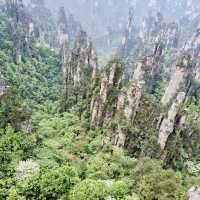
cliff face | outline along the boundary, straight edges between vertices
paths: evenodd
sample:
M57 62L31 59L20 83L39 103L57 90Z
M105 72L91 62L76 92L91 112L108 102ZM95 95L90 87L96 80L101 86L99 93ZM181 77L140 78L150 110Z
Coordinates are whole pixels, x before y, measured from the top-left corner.
M153 112L142 117L150 118L147 125L153 133L155 138L154 142L157 142L158 146L156 151L163 160L168 160L168 153L171 143L172 138L181 132L181 134L189 134L185 132L186 127L192 127L187 123L188 117L187 110L192 100L192 96L195 92L197 86L193 86L193 82L198 80L199 75L199 62L197 59L199 55L199 36L198 31L191 37L181 49L179 49L176 42L177 40L177 29L173 24L172 28L167 29L163 29L163 33L165 33L165 37L160 37L157 43L157 37L150 36L152 42L155 46L152 54L142 57L142 59L138 59L133 66L133 75L128 86L124 84L124 72L116 77L117 64L111 62L110 70L102 73L99 83L99 89L96 94L92 96L90 111L91 121L91 128L109 127L110 122L116 122L116 126L113 131L112 142L117 146L127 148L132 152L131 146L134 146L133 143L131 134L136 134L132 132L130 127L137 126L141 128L143 126L138 124L138 122L142 123L142 119L138 119L145 111L143 110L145 95L156 95L160 82L164 83L163 92L159 99L157 112L155 106ZM168 64L169 71L163 69L166 65L166 52L172 49L176 49L176 53L172 62ZM143 134L147 137L148 133L144 130L141 129L137 134ZM141 156L149 153L144 150L139 150ZM191 154L191 148L186 145L186 151ZM165 109L160 114L160 108ZM113 93L114 89L118 92ZM191 120L195 123L196 119ZM182 137L182 141L186 138ZM156 26L159 31L161 30Z
M168 142L170 135L175 134L180 131L184 127L187 120L187 114L183 110L187 110L187 105L191 102L192 95L191 91L195 90L193 84L195 80L198 80L198 67L199 65L196 59L196 55L198 58L199 50L198 35L196 32L186 43L180 54L181 54L180 58L177 58L177 62L176 67L174 72L171 76L170 80L167 85L163 96L161 100L162 105L169 106L168 111L167 117L162 118L161 122L159 126L159 135L158 142L160 146L161 151L164 151Z
M61 52L62 54L62 65L63 73L65 88L65 95L66 101L70 101L72 104L76 103L83 98L86 94L86 88L85 88L89 81L94 79L96 78L97 68L97 57L96 52L91 41L89 40L87 35L85 32L81 31L78 35L76 39L74 47L72 50L67 50L65 46ZM74 94L77 98L74 100L70 100L70 99Z
M0 79L0 97L1 97L5 94L6 88L6 84L4 80L2 79Z
M166 105L170 103L170 102L181 88L184 90L188 83L189 77L190 74L191 76L192 68L191 59L190 55L186 55L183 55L176 67L175 71L172 75L170 80L165 90L164 96L163 96L161 101L163 105Z
M79 22L75 20L72 14L67 15L64 7L61 7L58 13L57 28L57 34L56 43L59 44L60 48L65 42L67 45L67 46L72 48L77 37L80 31L82 31L82 28Z
M122 79L123 71L123 65L120 61L116 59L117 60L112 60L108 65L102 75L101 79L99 83L99 90L92 98L90 112L91 110L91 127L96 128L100 127L109 123L114 118L116 114L117 104L117 96L121 88Z
M155 16L149 16L148 18L144 18L140 28L139 37L141 39L144 44L153 43L160 41L162 41L164 45L168 48L176 48L178 44L179 35L179 31L178 26L176 23L166 23L161 13L157 13L157 15Z
M183 92L179 92L176 99L173 103L169 109L167 116L167 117L162 120L159 130L159 135L158 142L160 145L160 149L163 151L165 149L167 141L168 141L168 137L173 133L175 126L176 122L176 118L179 111L183 105L185 98L186 94Z
M122 55L123 56L127 56L128 52L129 54L130 49L132 46L134 35L134 13L133 9L130 9L129 11L129 15L127 24L124 35L122 39L122 42L120 52Z
M11 33L15 48L14 55L14 59L16 64L20 64L21 62L23 53L28 49L30 40L29 34L30 30L29 31L30 26L29 28L30 19L29 16L25 11L23 3L21 0L13 1L9 0L7 1L6 2L6 11L8 15L12 18L9 29L10 33Z
M179 47L178 46L179 40L179 29L178 25L174 22L170 23L165 22L164 18L160 12L159 12L155 15L150 15L147 17L143 18L143 19L141 23L138 28L135 24L128 22L128 27L126 33L127 33L125 38L124 41L128 41L129 38L129 42L124 42L123 46L124 45L126 44L126 50L127 48L126 56L134 54L138 55L142 54L144 55L152 52L152 45L154 45L159 42L162 42L166 49L175 48ZM137 45L139 45L145 49L143 53L141 50L143 49L136 49ZM130 17L129 21L134 17L132 15L132 18Z
M134 119L136 113L142 96L145 92L149 93L153 93L155 88L156 82L155 76L156 78L158 74L159 74L161 69L160 68L161 63L160 63L162 55L162 48L161 44L157 44L155 48L155 51L153 55L145 57L137 61L134 67L133 77L131 81L131 86L127 88L124 88L124 90L119 97L118 104L118 110L123 113L124 116L126 120L130 121Z

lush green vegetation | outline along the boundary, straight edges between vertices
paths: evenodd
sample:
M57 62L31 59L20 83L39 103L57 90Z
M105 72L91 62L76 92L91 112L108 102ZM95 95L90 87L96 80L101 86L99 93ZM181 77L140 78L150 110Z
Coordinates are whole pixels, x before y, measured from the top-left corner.
M9 22L7 17L4 14L0 13L0 60L1 74L8 85L16 90L18 95L30 103L37 104L43 104L46 100L54 101L58 100L62 90L62 79L60 66L58 56L51 50L47 48L37 47L36 48L35 43L30 43L31 47L28 49L24 47L24 50L22 58L22 63L18 65L13 61L13 51L15 48L11 35L8 30L8 26Z

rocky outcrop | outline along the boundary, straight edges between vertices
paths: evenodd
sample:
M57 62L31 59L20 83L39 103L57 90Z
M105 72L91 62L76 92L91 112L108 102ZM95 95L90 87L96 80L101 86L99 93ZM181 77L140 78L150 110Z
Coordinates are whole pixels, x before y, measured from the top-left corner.
M165 104L165 106L170 103L172 99L176 96L177 92L182 88L185 89L185 88L188 83L189 77L191 74L192 67L191 64L191 59L190 55L184 54L186 55L183 55L178 63L177 63L175 72L173 73L171 78L165 90L164 96L163 97L161 101L164 106Z
M97 69L97 57L96 52L91 41L90 42L87 35L85 32L81 31L79 34L75 43L75 48L73 49L68 61L67 70L69 71L68 75L69 75L71 71L73 77L70 78L74 81L73 82L74 86L80 86L82 81L88 80L89 78L89 81L92 77L95 78Z
M185 90L190 80L194 79L195 80L200 80L200 73L199 68L200 64L199 59L200 53L199 49L200 45L200 33L198 29L195 34L192 37L192 38L187 41L181 52L179 52L179 56L176 62L176 67L171 66L172 70L174 67L175 69L171 75L170 80L166 87L164 95L161 101L161 102L164 106L168 105L171 101L176 95L181 88Z
M165 93L162 99L162 104L165 105L169 104L172 99L177 93L177 92L180 88L185 82L187 75L187 70L186 72L184 68L182 68L178 67L175 72L172 76L172 77L169 83L167 89L166 87Z
M6 90L6 84L4 80L2 79L0 79L0 97L4 95Z
M120 91L121 87L122 78L123 70L123 65L119 60L115 59L109 63L104 72L102 76L101 80L99 84L99 92L93 98L91 104L91 127L96 128L100 127L101 126L106 123L107 124L113 119L116 113L117 106L118 92Z
M133 9L132 7L129 11L129 16L127 25L122 41L122 46L121 53L123 56L127 56L128 51L129 53L131 42L132 44L133 36L133 32L134 28L133 19L134 18L133 13Z
M17 22L21 21L22 19L23 21L23 6L24 8L23 1L21 0L7 0L6 3L7 13Z
M184 46L184 51L195 50L197 51L193 53L196 53L198 55L200 54L199 50L200 46L200 27L193 35L191 39L187 41L185 47Z
M177 48L179 36L179 32L178 25L175 23L168 23L164 22L163 17L161 13L156 13L158 14L154 17L155 16L150 16L147 18L143 19L142 23L141 24L139 35L139 37L143 43L143 44L147 45L150 44L154 44L161 41L167 48Z
M57 27L58 25L58 30L57 39L59 46L61 46L67 43L68 43L68 42L70 38L69 39L68 28L69 28L68 25L67 17L65 12L64 7L61 7L59 11L58 23Z
M168 112L167 117L162 120L161 123L159 131L159 137L158 142L160 145L160 149L163 151L165 149L168 138L173 132L175 127L177 115L183 104L185 99L186 95L184 92L180 92L177 96L176 100L174 102L170 108Z
M43 1L30 1L26 9L31 17L32 21L32 22L34 25L34 38L37 42L37 46L39 46L51 48L56 49L58 41L56 40L58 35L57 32L56 26L50 9L47 8L45 4L45 1L41 0Z
M82 31L82 27L81 27L80 23L75 20L72 14L71 13L68 17L66 14L65 9L64 7L61 7L58 14L57 29L57 40L60 48L62 45L67 43L68 47L73 47L75 40L79 33L80 32Z
M69 36L70 40L74 42L75 41L77 36L82 29L82 27L79 21L76 21L73 15L71 14L69 14L68 20L68 24L69 30L68 28L69 32Z
M148 16L148 18L144 18L142 21L140 28L139 34L139 38L141 39L143 43L146 43L155 42L157 37L158 39L161 31L163 27L163 15L162 17L161 13L156 13L158 14L154 17L155 16Z
M123 148L125 145L126 139L126 135L119 124L118 123L117 133L115 133L114 142L113 143L115 146Z
M14 59L16 64L20 64L22 59L22 45L21 47L22 42L20 37L23 33L20 31L19 33L19 27L21 23L23 20L23 13L24 15L23 8L23 2L20 0L15 1L9 0L7 1L6 2L6 10L8 15L12 17L12 21L10 25L10 32L11 32L15 47Z
M28 120L27 120L23 122L20 124L20 128L24 131L28 133L32 133L33 131L33 124L31 119L30 119Z
M194 187L196 186L192 187L188 192L188 200L199 200L200 198L200 187L196 187L198 186Z
M11 18L8 29L13 41L15 49L14 48L14 53L13 57L16 64L20 64L22 62L22 58L25 53L28 54L29 52L30 47L33 41L34 25L32 21L31 17L27 11L26 7L24 5L22 0L18 0L12 1L14 0L9 0L7 1L6 2L6 7L5 11L10 17Z
M75 102L74 99L72 104L76 103L81 99L84 94L83 90L89 88L84 88L88 82L95 79L96 78L97 68L97 57L96 52L91 41L89 40L87 35L85 32L81 31L77 37L75 44L75 45L72 51L69 50L69 51L64 48L62 54L62 66L64 79L65 89L65 94L66 100L64 101L68 101L74 94L76 97Z
M166 87L165 92L161 101L162 105L166 106L169 105L169 110L166 118L160 117L163 119L159 125L159 137L158 142L162 151L165 150L167 142L169 137L172 133L177 131L177 126L179 129L183 127L186 121L187 117L187 112L180 113L179 119L177 123L177 115L179 114L179 110L183 107L184 102L188 102L190 98L190 91L193 90L193 80L198 80L199 74L198 61L195 59L198 57L199 49L198 51L199 45L199 37L197 33L188 41L183 49L183 52L180 52L181 56L179 56L174 73L172 73L170 81Z
M119 121L124 120L125 122L131 126L135 118L137 111L138 111L141 100L144 93L153 93L156 85L156 78L160 72L161 68L161 61L163 48L161 43L157 43L153 55L145 57L137 61L134 67L133 78L132 78L130 86L128 88L126 87L122 89L120 94L118 98L117 107L117 120ZM124 145L126 140L126 129L125 132L119 124L118 127L117 132L115 136L114 143L116 146L120 146L120 147Z
M170 23L166 25L164 32L165 43L166 47L170 48L173 47L171 48L176 48L178 47L179 37L179 29L177 24L175 23Z
M145 72L147 68L145 59L140 59L136 64L136 65L132 82L131 86L127 89L127 88L122 89L125 91L122 91L118 98L117 108L119 115L125 118L126 120L131 121L134 117L136 113L142 95L144 91L145 81Z

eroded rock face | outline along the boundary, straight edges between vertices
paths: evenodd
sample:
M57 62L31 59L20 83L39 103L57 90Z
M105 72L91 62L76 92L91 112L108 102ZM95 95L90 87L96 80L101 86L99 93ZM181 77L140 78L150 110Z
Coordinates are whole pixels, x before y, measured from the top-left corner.
M188 100L192 97L186 92L192 90L192 80L199 80L199 68L198 55L199 51L198 42L199 41L198 34L194 34L192 38L187 42L185 46L180 53L179 57L176 62L176 66L175 71L171 75L170 81L166 87L165 92L161 101L162 105L166 106L169 105L169 110L167 115L164 119L162 118L161 122L159 125L159 137L158 142L160 146L161 151L165 152L164 151L166 147L169 136L174 132L175 133L180 127L184 127L187 117L187 109L183 110L177 122L177 115L179 111L182 107L184 103L189 101ZM174 100L172 99L177 98Z
M105 121L105 123L109 123L110 120L113 119L116 113L117 101L118 96L114 93L121 89L122 75L122 70L123 66L121 62L117 60L114 60L109 63L107 68L103 74L102 77L100 84L100 90L96 97L94 97L91 103L91 127L96 128L103 125Z
M57 36L58 44L61 46L65 44L66 42L67 44L69 40L68 27L69 29L66 15L64 8L65 7L61 7L59 11L58 26L58 32Z
M97 67L97 57L96 52L93 46L92 42L89 41L87 36L85 32L80 32L76 42L75 47L72 53L71 59L69 62L74 66L71 66L74 72L73 79L74 85L80 85L82 80L90 79L96 75Z
M124 88L124 91L119 95L118 99L117 108L118 112L122 114L125 118L125 119L129 121L134 118L135 115L143 92L144 92L145 80L145 76L144 78L145 73L146 63L144 59L137 61L136 65L132 82L131 86L127 89L128 88Z
M165 33L166 41L166 46L169 47L177 48L178 44L179 36L179 32L178 25L175 23L171 23L167 24Z
M31 119L27 120L21 123L20 125L21 129L28 133L32 133L33 129L33 124Z
M22 20L23 20L23 6L24 8L23 1L21 0L14 0L16 1L11 0L7 0L6 2L6 6L7 12L11 17L15 19L16 22L18 22Z
M199 200L200 198L200 187L195 187L195 186L191 188L188 192L188 200Z
M133 77L131 81L131 86L127 88L124 88L120 95L119 95L117 108L119 112L120 113L124 116L126 120L130 121L134 119L137 110L142 96L144 92L153 93L155 85L156 85L156 78L159 74L161 69L161 61L163 48L161 44L162 43L157 43L155 47L155 49L153 55L149 56L147 56L137 61L134 67Z
M133 21L133 10L132 7L129 11L129 16L127 26L125 31L124 36L122 40L122 45L121 54L124 56L126 56L129 50L129 46L131 45L133 37L133 32L134 28Z
M144 18L141 24L139 35L139 37L145 45L146 44L154 44L157 42L162 41L163 44L168 48L176 48L178 44L179 34L178 25L175 23L165 23L161 14L162 13L156 13L158 14L154 17L155 16L149 16L148 18Z
M193 51L194 56L199 56L200 54L200 50L199 52L200 46L200 27L193 35L191 39L187 41L185 46L184 49L185 51L189 51L193 50L194 52Z
M160 145L161 150L164 150L166 146L167 141L169 136L173 133L176 121L176 119L178 112L183 104L185 99L186 95L184 92L180 92L177 96L177 97L175 101L170 108L168 112L167 117L162 120L159 132L159 137L158 142Z
M4 80L2 79L0 79L0 97L4 95L6 90L6 85Z
M68 17L67 15L64 7L61 7L58 14L57 32L57 39L59 46L61 46L66 43L70 47L72 47L75 41L75 40L79 33L80 32L82 31L82 28L80 24L74 18L72 14L71 13Z
M64 79L65 89L66 98L68 99L73 95L80 96L79 91L80 88L87 82L91 80L95 79L97 71L97 57L96 52L93 46L92 42L90 42L88 38L86 33L82 31L83 32L80 32L77 38L74 49L71 51L65 48L62 49L62 67ZM78 99L75 100L78 101Z
M165 93L162 99L162 104L165 105L169 104L172 99L177 93L180 88L185 82L187 76L187 72L184 68L178 67L177 68L175 72L172 76L170 81L165 91Z
M120 126L119 124L118 126L118 130L117 128L118 132L115 137L114 140L114 145L118 147L122 147L122 149L125 145L126 140L126 136Z
M169 82L165 90L164 96L163 97L161 101L162 104L166 106L166 105L170 103L171 100L175 97L177 93L181 88L185 88L187 84L188 79L191 71L191 58L189 55L185 55L179 60L181 61L177 64L175 72L173 73Z
M16 64L20 64L22 61L22 53L20 47L16 49L15 54L15 62Z

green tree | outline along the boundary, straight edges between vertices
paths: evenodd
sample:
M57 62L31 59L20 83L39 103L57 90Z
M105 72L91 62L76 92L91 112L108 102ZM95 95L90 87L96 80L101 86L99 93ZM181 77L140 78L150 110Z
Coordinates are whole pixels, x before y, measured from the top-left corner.
M149 158L144 158L139 161L138 164L133 171L132 177L136 180L135 181L136 192L140 195L140 199L143 200L147 200L145 199L152 200L156 199L159 200L172 200L176 199L178 200L182 200L186 199L186 195L184 191L184 189L181 185L181 181L172 170L163 170L160 162L156 160L153 160Z
M69 191L78 181L78 176L75 170L76 169L74 169L70 167L62 167L55 170L52 170L48 172L41 175L40 185L41 197L47 199L57 199L63 195L67 195Z
M1 136L0 141L0 172L3 173L3 176L10 176L14 171L15 167L19 162L20 161L24 159L28 159L32 154L32 152L36 144L36 141L34 136L30 136L24 133L20 132L15 132L13 128L11 126L7 126L4 134Z
M111 196L118 200L118 199L122 199L127 195L131 193L130 186L130 180L121 180L114 182L111 188L110 192Z
M79 179L77 173L75 169L71 167L64 166L56 169L48 170L45 172L41 173L41 175L37 175L32 177L26 181L18 185L22 194L27 198L25 199L49 199L56 200L62 197L66 197L67 198L69 192L72 187L79 182Z
M105 185L102 181L98 181L94 180L86 179L75 186L70 193L70 200L76 200L80 199L81 200L105 200L108 195L108 192Z

